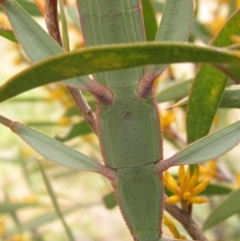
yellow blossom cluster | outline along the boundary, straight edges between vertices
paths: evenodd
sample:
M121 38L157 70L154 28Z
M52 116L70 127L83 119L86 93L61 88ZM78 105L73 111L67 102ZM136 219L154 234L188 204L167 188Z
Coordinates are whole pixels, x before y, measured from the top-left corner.
M188 167L186 170L184 166L180 166L178 171L179 183L178 185L177 181L171 175L168 171L165 171L164 176L164 183L168 190L172 192L174 194L165 201L169 204L175 204L179 202L183 205L183 203L196 203L198 204L208 202L208 199L201 197L196 196L203 191L208 185L210 181L210 178L205 180L202 182L198 183L199 181L199 168L196 168L192 176L190 175L190 171Z
M176 120L176 116L175 111L171 110L169 111L161 111L160 115L161 117L161 125L164 130L170 127L171 124Z
M164 223L168 228L172 234L173 234L174 238L181 240L186 240L186 239L185 235L180 234L177 228L174 223L170 218L165 215L163 215L163 219Z

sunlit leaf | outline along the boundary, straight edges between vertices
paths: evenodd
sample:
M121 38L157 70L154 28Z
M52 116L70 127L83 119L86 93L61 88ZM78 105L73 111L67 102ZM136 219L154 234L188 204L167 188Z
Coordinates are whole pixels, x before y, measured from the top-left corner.
M222 64L227 62L229 67L231 67L233 63L237 63L231 71L239 71L240 57L233 52L228 50L210 47L197 46L192 44L184 44L168 42L169 43L145 43L118 45L95 47L55 56L33 66L16 75L0 87L0 101L3 101L23 92L46 84L54 82L60 79L67 79L83 75L87 75L93 73L106 71L115 69L119 69L151 64L165 64L191 62L210 62ZM82 66L78 63L85 63Z
M188 144L206 135L209 131L214 117L219 104L228 79L227 76L212 66L207 64L203 64L199 69L193 82L189 97L187 111L187 117L186 121L187 125L187 138ZM228 20L222 29L213 41L212 45L218 47L226 47L232 45L233 43L231 39L231 36L239 34L240 9Z

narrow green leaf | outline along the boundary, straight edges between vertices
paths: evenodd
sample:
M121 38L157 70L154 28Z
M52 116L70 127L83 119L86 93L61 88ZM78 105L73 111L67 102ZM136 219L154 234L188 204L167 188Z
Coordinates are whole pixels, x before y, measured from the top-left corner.
M176 83L162 90L156 95L156 99L158 103L162 103L162 102L174 100L179 100L187 96L189 92L192 81L192 79L184 81L177 83Z
M27 69L16 75L6 83L0 87L0 102L10 98L30 89L54 82L60 79L67 79L83 75L87 75L93 73L138 66L150 64L165 64L191 62L209 62L222 64L226 63L230 66L235 62L234 68L230 71L239 71L240 57L233 52L226 49L222 49L211 47L198 46L191 44L184 44L171 42L165 43L148 43L129 44L93 47L52 57ZM79 65L79 63L84 63L84 66Z
M79 136L91 133L92 131L86 121L83 121L79 123L73 125L69 133L63 137L57 136L56 139L62 142L64 142L72 139L76 137L80 137Z
M188 144L206 135L209 131L214 117L219 104L228 79L223 73L209 65L203 64L200 68L197 73L191 89L188 102L187 115L187 136ZM229 19L223 28L219 33L211 45L220 47L224 47L234 44L231 40L231 36L239 34L240 9Z
M209 31L206 26L207 25L205 25L201 23L196 19L194 19L193 25L191 33L191 36L193 36L195 40L197 38L202 40L205 44L208 44L210 41L212 36L211 35Z
M26 54L30 59L34 63L35 63L51 56L59 54L64 53L63 49L55 42L37 22L33 20L29 14L15 1L11 0L4 0L4 9L7 15L16 36L19 42L23 48ZM83 76L80 78L75 78L65 82L65 84L71 85L71 83L78 86L82 87L87 82L91 79L87 76Z
M158 32L157 33L155 41L186 41L190 33L190 31L193 19L193 1L191 0L168 0L165 5L163 14L159 28Z
M40 204L36 203L18 203L4 202L0 202L0 213L9 213L17 211L21 209L23 209L35 207Z
M53 221L58 218L58 217L55 211L47 211L36 217L31 219L31 220L21 224L21 231L22 231L34 230L48 223ZM88 204L81 204L75 205L64 210L62 212L64 216L78 211L78 209L86 208L94 206L100 203L90 203ZM19 232L19 229L15 229L11 231L10 230L9 235L13 235Z
M19 42L23 48L27 56L34 62L42 60L53 55L63 53L63 49L49 36L37 22L33 20L29 14L15 1L11 0L4 0L4 9L13 28L13 30Z
M224 92L220 103L220 107L223 108L240 108L240 87L238 86L234 86L234 88L228 87Z
M210 128L217 109L227 82L228 77L218 70L212 66L207 64L203 64L200 68L196 75L195 79L193 82L188 101L186 125L187 129L187 138L188 144L208 134Z
M213 184L211 182L203 192L201 192L201 195L211 196L214 195L224 195L228 194L232 192L232 188L229 187L225 185L217 184Z
M156 97L157 102L160 103L167 101L175 101L181 98L184 98L180 100L172 107L177 107L186 106L186 105L188 101L188 97L187 97L190 87L192 80L188 80L190 81L185 81L178 83L172 85L164 89L157 94ZM237 85L232 85L234 86L230 86L224 90L223 95L221 99L221 101L219 105L219 108L240 108L240 87Z
M141 0L142 5L142 9L144 22L146 36L146 40L149 41L153 41L155 38L157 30L158 27L156 18L154 9L151 1L149 0Z
M105 195L102 199L104 204L107 209L112 209L117 206L117 203L113 192L108 193L110 194Z
M105 167L102 165L94 161L85 155L75 150L74 150L60 142L47 136L16 122L12 122L4 117L0 116L0 122L10 128L14 132L18 135L34 149L43 156L48 159L56 163L67 167L86 171L90 171L94 172L101 173Z
M0 26L0 36L1 36L13 42L18 43L18 42L12 30L2 26Z
M18 0L18 2L28 13L29 14L32 16L42 16L41 12L40 11L34 2L35 1L23 0Z
M240 189L237 189L228 196L216 209L214 209L208 217L203 226L203 230L206 230L221 222L232 215L237 214L239 214L240 210L240 204L239 206L240 200Z
M235 123L212 134L200 139L197 141L189 145L185 148L163 162L164 165L169 166L185 165L198 164L205 162L208 160L213 159L225 153L230 150L240 142L240 121Z
M42 167L41 163L39 163L40 171L42 175L46 188L50 196L54 207L57 215L61 222L68 238L68 240L73 241L75 240L71 231L64 219L64 217L58 203L57 198L52 187L50 182L45 172L43 167Z
M168 0L165 5L159 28L156 35L155 41L174 41L179 42L177 41L183 42L187 40L189 36L190 31L193 19L193 0ZM149 66L145 75L148 80L148 78L155 79L166 67L166 65L159 65L155 66Z

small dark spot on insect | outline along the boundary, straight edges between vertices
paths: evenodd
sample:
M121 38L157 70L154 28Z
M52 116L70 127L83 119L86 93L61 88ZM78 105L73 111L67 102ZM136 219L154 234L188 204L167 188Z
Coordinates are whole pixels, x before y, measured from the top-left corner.
M110 18L113 18L115 14L113 13L111 13L109 14Z
M132 117L132 113L130 111L126 111L123 116L125 120L130 120Z

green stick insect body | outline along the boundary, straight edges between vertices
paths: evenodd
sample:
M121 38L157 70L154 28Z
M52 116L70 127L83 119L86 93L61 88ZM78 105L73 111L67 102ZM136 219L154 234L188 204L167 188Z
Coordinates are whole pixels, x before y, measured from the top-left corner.
M128 225L135 240L144 241L153 241L158 240L161 234L160 230L160 222L162 218L162 207L163 185L161 179L162 174L158 174L154 164L158 161L162 159L162 144L161 133L159 125L159 117L154 98L152 96L142 99L137 94L137 89L138 83L143 75L143 68L139 67L125 70L113 71L101 74L94 75L94 80L109 88L113 94L113 101L108 105L99 104L97 114L100 143L103 157L106 165L116 170L117 174L116 179L113 183L115 190L115 194L124 217ZM140 2L138 0L130 1L96 1L80 0L78 4L85 42L87 46L103 44L123 43L144 41L144 36ZM138 134L141 129L141 136Z
M94 74L91 81L89 77L83 76L64 81L65 84L90 91L97 98L97 126L100 143L105 166L98 163L83 154L72 149L58 141L0 115L0 122L17 134L32 147L45 157L61 165L81 170L99 173L108 178L113 186L117 200L125 220L132 234L135 241L173 241L173 239L162 237L161 225L163 208L163 188L162 175L163 171L172 166L198 164L221 155L235 146L240 140L240 122L231 125L190 145L169 158L162 161L163 157L161 130L157 106L151 92L155 77L159 75L166 66L158 65L145 68L140 67ZM140 0L77 0L81 24L86 46L139 42L144 41L144 30L141 11ZM40 61L53 55L59 54L64 51L57 44L14 0L0 0L18 39L29 58L34 62ZM159 30L156 36L157 41L184 41L187 37L191 23L193 5L191 0L167 0ZM0 98L7 90L17 79L12 79L0 88Z

